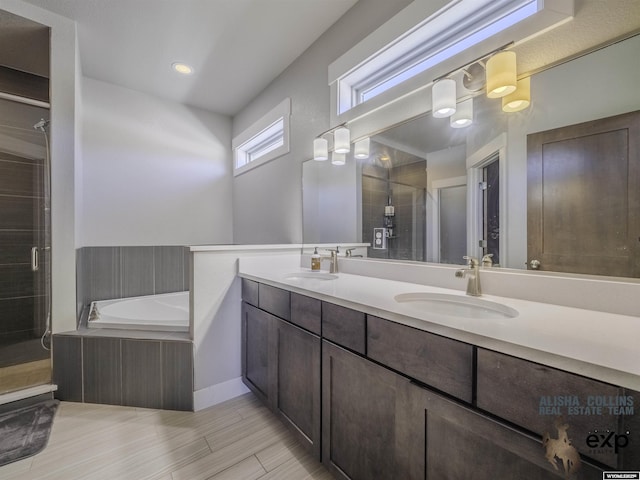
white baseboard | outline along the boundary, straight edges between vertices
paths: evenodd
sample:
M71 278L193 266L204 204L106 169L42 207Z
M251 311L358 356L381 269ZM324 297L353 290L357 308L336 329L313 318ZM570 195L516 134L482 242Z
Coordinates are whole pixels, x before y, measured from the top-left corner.
M194 392L194 411L201 410L249 392L249 390L244 384L241 377L237 377L237 378L226 381Z

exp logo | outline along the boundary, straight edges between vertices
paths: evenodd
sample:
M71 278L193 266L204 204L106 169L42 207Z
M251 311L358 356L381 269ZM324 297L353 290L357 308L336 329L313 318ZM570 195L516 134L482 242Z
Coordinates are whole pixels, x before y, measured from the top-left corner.
M610 431L598 432L597 430L585 437L587 446L593 449L613 449L616 454L618 453L620 449L627 447L629 444L629 436L630 432L628 431L622 434L618 434L614 431Z

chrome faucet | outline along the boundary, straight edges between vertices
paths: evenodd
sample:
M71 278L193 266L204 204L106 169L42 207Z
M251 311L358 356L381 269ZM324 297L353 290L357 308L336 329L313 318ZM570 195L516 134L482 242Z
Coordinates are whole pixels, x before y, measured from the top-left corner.
M364 256L362 255L353 255L352 252L356 249L355 247L353 248L346 249L346 251L345 256L348 257L353 258L358 257L362 258Z
M336 249L330 249L326 250L331 253L329 257L322 257L321 261L330 260L330 264L329 273L337 273L339 272L338 267L338 258L339 248L337 245Z
M462 257L467 261L467 268L456 270L455 276L459 278L469 277L467 285L466 294L472 296L481 296L481 291L479 273L479 262L477 258L469 256Z

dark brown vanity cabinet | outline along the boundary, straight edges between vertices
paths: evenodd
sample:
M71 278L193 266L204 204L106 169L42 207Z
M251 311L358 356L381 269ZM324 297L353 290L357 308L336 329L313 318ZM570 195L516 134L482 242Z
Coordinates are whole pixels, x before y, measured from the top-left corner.
M323 462L336 478L358 480L377 478L393 480L441 479L456 480L493 480L498 479L543 480L558 478L593 480L602 478L602 471L587 464L579 464L579 475L567 477L560 462L558 470L546 459L546 449L539 438L510 427L468 406L423 387L398 374L328 342L323 342Z
M406 395L409 381L405 378L331 343L324 341L322 360L322 399L322 434L323 438L322 461L334 476L341 479L362 480L374 479L403 480L424 479L424 453L420 441L422 422L412 416L408 408Z
M272 346L275 365L271 382L275 393L273 397L272 407L284 422L291 426L294 433L302 444L319 459L320 455L320 377L321 343L320 337L277 318L275 322L275 341Z
M462 479L487 480L502 479L537 480L559 478L578 480L601 479L603 469L640 470L640 416L634 415L640 396L635 392L489 350L340 306L283 290L248 284L243 305L243 375L248 386L258 394L323 462L336 478L355 480L386 479ZM626 402L630 410L607 416L575 411L556 420L554 406L565 401L565 414L570 403L578 401L575 407ZM283 308L287 298L290 309Z
M244 382L265 404L270 404L274 395L273 386L270 380L273 361L269 343L272 327L275 317L243 301L242 308L242 373Z
M320 337L287 321L308 325L320 324L320 301L301 296L284 290L243 279L242 330L242 373L245 384L287 424L302 444L319 459L320 455ZM257 303L261 308L249 304L248 301ZM312 318L317 311L317 319Z

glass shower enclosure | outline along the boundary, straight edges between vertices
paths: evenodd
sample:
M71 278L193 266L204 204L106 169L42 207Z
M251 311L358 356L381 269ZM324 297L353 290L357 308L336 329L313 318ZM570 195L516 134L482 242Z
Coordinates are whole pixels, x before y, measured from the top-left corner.
M49 346L50 306L50 173L48 139L47 135L49 114L49 109L12 100L0 99L0 395L34 386L51 383L51 364Z

